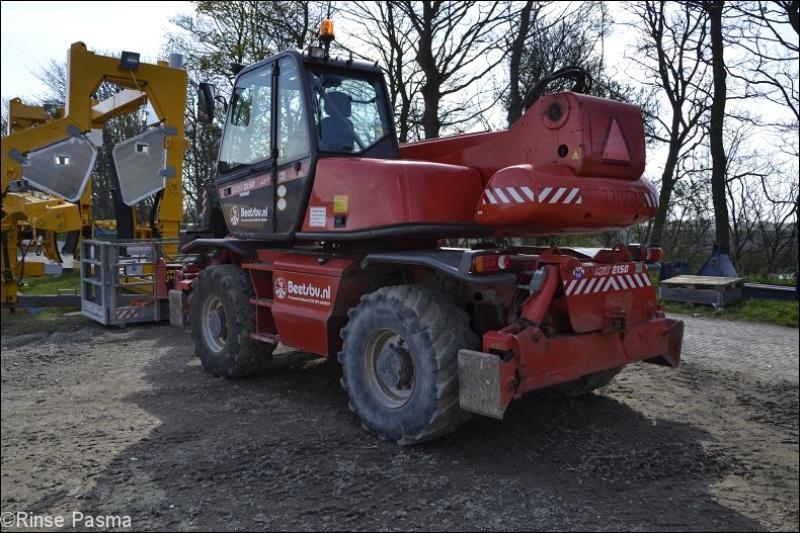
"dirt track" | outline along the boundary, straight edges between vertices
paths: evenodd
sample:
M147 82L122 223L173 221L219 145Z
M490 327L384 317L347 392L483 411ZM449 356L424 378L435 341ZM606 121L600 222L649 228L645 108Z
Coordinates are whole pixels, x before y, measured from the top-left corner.
M2 338L2 531L30 529L33 520L64 518L63 529L97 530L86 520L105 521L105 529L157 530L414 530L731 531L798 531L798 331L682 317L688 321L683 366L676 370L642 364L627 367L606 389L574 400L531 395L513 403L502 422L477 416L450 436L408 448L381 441L366 433L348 408L338 363L287 350L266 375L231 382L206 375L193 355L189 334L162 324L109 329L92 323L48 333Z

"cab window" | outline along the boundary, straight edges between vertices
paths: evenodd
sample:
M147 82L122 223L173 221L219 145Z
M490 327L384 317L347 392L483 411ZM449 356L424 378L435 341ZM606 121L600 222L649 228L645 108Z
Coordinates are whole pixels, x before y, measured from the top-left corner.
M278 136L277 140L278 154L278 164L303 158L309 154L308 132L305 106L301 89L301 79L296 63L288 58L284 58L279 61L279 72L277 93L278 105Z
M219 167L220 172L225 173L246 165L250 165L269 158L271 154L272 108L271 68L266 68L246 74L238 82L233 94L231 105L220 148Z
M362 78L323 72L312 72L311 76L316 132L320 151L357 154L365 151L376 144L390 132L389 119L386 113L390 107L383 100L380 81L376 79Z

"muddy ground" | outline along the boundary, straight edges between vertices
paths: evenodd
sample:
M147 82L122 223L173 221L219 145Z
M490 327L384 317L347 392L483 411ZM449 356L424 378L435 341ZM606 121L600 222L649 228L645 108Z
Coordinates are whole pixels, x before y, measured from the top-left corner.
M189 332L164 325L133 325L123 329L86 323L49 332L2 336L2 531L44 529L85 530L194 530L503 531L534 530L617 531L798 531L798 334L793 330L684 317L687 323L683 366L676 370L644 364L628 366L606 389L572 400L532 394L513 402L502 421L477 416L450 436L411 447L381 441L366 433L348 407L339 364L285 348L269 373L242 380L220 380L204 372L194 356Z

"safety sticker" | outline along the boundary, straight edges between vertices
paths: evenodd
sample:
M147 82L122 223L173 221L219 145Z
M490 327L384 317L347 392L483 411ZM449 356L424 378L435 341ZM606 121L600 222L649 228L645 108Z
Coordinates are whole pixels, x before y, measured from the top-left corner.
M336 213L347 214L348 210L349 196L347 195L334 195L333 212Z
M326 227L326 207L322 207L310 207L309 212L310 212L309 225L311 227Z

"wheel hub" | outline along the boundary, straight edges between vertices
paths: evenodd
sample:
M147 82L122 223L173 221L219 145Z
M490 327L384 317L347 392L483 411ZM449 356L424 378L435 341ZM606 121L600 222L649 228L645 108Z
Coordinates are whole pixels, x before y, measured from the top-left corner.
M409 351L403 347L399 346L386 346L381 350L376 362L376 370L379 377L382 382L397 389L410 388L413 375L413 362Z
M223 329L223 320L219 309L215 309L210 312L208 316L208 320L207 324L209 332L213 337L217 338L221 336Z

